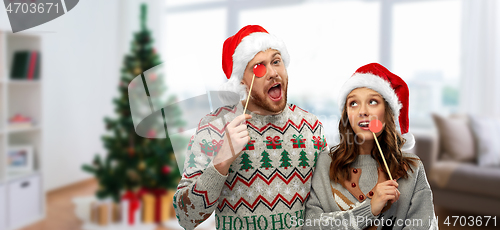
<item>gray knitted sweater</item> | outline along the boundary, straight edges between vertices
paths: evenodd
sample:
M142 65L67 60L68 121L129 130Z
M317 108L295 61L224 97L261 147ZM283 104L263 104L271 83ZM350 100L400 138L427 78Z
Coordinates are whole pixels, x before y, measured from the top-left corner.
M328 151L323 151L318 158L317 168L313 177L310 197L306 204L306 218L303 224L303 229L363 229L367 228L374 229L438 229L434 211L432 193L426 177L423 165L420 160L417 168L412 166L414 172L408 171L409 176L406 180L402 178L397 180L401 194L399 200L392 204L388 203L379 216L372 215L370 202L372 197L370 192L376 184L387 180L382 168L378 167L376 160L369 155L360 155L352 165L350 181L345 181L343 185L331 181L329 177L331 158ZM418 158L416 155L404 153L408 156Z
M247 121L247 129L251 139L241 153L232 164L227 176L221 175L215 168L212 161L222 146L225 125L243 112L243 106L239 102L237 106L229 106L220 108L202 119L195 134L190 142L187 153L183 175L174 198L174 206L180 225L186 229L191 230L206 219L215 211L215 224L217 229L301 229L297 222L292 222L292 218L303 220L305 204L309 194L313 171L319 154L327 146L322 125L316 116L301 109L294 105L287 105L284 111L278 115L262 116L250 112L252 118Z

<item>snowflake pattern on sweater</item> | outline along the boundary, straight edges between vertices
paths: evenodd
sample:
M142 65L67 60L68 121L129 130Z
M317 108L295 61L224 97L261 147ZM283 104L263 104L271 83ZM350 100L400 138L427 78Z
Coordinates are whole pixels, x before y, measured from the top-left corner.
M309 113L294 105L288 104L284 111L278 115L264 116L251 113L253 119L247 120L247 129L251 138L241 153L232 164L227 176L221 175L214 167L212 161L223 143L224 132L225 126L244 111L242 105L221 107L201 120L195 135L191 140L186 155L185 168L174 198L174 205L179 222L185 229L193 229L211 215L215 211L216 229L301 229L299 225L294 225L292 219L303 219L305 202L309 196L312 174L315 167L318 153L327 147L322 124L313 114Z

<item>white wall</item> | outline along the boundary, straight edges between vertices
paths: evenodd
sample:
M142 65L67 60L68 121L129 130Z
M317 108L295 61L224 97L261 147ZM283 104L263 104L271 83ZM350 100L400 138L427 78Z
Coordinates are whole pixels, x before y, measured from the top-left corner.
M42 63L43 75L43 152L45 189L50 190L76 182L92 176L80 170L83 163L90 163L95 153L105 154L100 138L104 133L103 117L113 114L112 98L116 97L121 63L119 28L120 10L121 4L118 0L112 1L86 0L80 1L77 6L66 14L43 25L28 30L28 32L41 35L43 39ZM5 11L0 10L0 28L10 30Z

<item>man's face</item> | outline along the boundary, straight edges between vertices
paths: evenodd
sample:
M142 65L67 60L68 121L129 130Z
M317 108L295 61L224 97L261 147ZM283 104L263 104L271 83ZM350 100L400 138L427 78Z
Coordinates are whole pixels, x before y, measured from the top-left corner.
M248 104L248 109L256 114L267 115L277 114L283 111L286 105L287 97L288 75L279 51L271 49L265 50L267 51L257 53L253 59L247 64L242 81L246 86L248 92L252 83L253 71L253 67L257 64L261 64L266 67L267 73L262 77L255 77L253 84L252 90Z

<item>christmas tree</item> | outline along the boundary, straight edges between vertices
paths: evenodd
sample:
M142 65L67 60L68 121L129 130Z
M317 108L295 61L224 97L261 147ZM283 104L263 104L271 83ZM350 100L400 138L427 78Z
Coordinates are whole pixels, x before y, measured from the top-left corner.
M241 166L240 170L244 170L248 171L249 169L253 169L253 166L250 164L253 163L253 162L249 160L249 156L245 151L242 155L242 159L240 163L241 165Z
M309 160L306 155L306 153L303 149L300 153L300 157L299 160L300 162L298 166L302 166L304 169L306 166L310 166L308 162L307 161Z
M317 150L314 154L315 158L314 159L314 163L313 167L315 168L317 163L317 159L318 155Z
M190 164L186 167L193 168L191 167L196 167L195 155L192 153L191 152L190 159L188 162Z
M108 133L102 137L103 144L107 151L104 160L100 155L96 155L91 165L84 165L83 170L93 174L99 182L99 188L96 195L99 199L112 198L118 202L123 191L136 191L140 189L175 189L181 176L176 162L174 152L168 135L165 130L166 126L165 122L149 124L147 134L149 138L137 135L131 114L128 86L131 81L145 71L161 64L160 58L153 46L153 41L150 30L146 27L147 10L146 5L141 4L140 31L134 34L134 39L131 46L130 54L125 56L119 86L119 96L113 100L115 106L116 118L105 117L104 121ZM165 95L167 89L160 74L148 71L147 79L149 83L149 92ZM170 116L169 125L181 127L184 123L181 119L181 113L179 107L169 105L168 110L162 111ZM164 104L168 104L175 100L173 97L164 98L151 94L151 100L156 104L161 104L164 99ZM159 134L166 138L157 138Z
M292 166L290 162L292 160L289 158L289 154L285 149L281 154L282 157L281 157L280 161L282 162L280 166L280 167L284 167L286 170L287 168Z
M273 168L272 164L269 162L272 162L272 160L270 160L269 155L270 154L265 151L261 154L263 158L262 158L260 162L264 162L262 163L260 168L265 168L267 170L269 168Z

